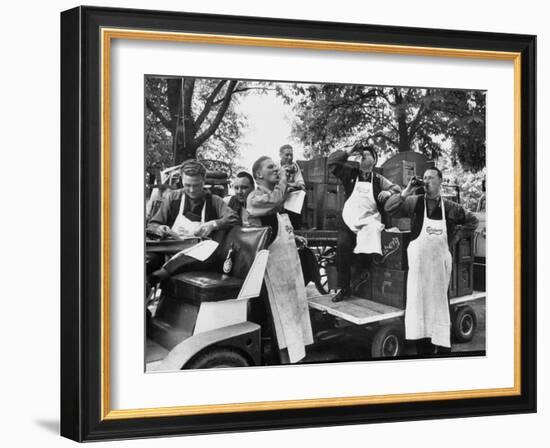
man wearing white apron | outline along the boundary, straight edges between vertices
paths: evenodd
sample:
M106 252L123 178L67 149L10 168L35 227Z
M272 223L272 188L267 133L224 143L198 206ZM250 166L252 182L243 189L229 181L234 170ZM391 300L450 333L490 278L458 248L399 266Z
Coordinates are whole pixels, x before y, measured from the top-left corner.
M371 257L362 257L358 260L353 258L353 254L381 254L381 232L383 228L381 212L385 201L393 194L401 191L400 187L393 184L387 179L373 171L377 159L377 155L374 147L361 142L355 145L349 153L344 151L336 151L329 156L328 163L333 174L342 181L346 198L338 228L338 237L336 253L336 261L338 272L338 284L340 291L334 296L333 301L337 302L350 297L352 293L351 282L351 262L361 263L361 268L366 271L370 265ZM350 162L349 156L358 155L359 163Z
M173 191L168 195L157 212L151 219L147 226L147 232L160 238L193 236L210 237L218 242L225 236L223 230L241 223L239 217L219 196L213 195L204 189L204 184L206 173L205 167L193 158L184 162L181 167L182 189ZM178 257L161 269L165 257L159 254L148 254L146 262L147 273L152 281L158 281L180 272L185 269L189 269L191 264L198 263L194 258L184 256Z
M256 188L247 196L247 207L249 224L253 226L267 226L273 228L269 243L271 244L278 234L278 213L287 213L284 209L284 203L289 191L289 186L286 170L280 169L274 161L267 156L262 156L253 164L252 173L256 182ZM316 259L312 251L306 246L303 237L296 237L296 243L299 249L299 254L304 281L306 285L311 281L318 280L319 273Z
M432 354L450 351L451 344L450 337L451 326L449 305L447 293L452 269L452 258L449 248L449 243L454 244L467 232L473 232L477 226L477 218L458 204L441 198L442 172L436 168L429 168L423 175L425 194L413 195L418 186L414 186L413 178L402 193L394 195L387 200L385 207L387 212L393 215L411 218L411 240L407 250L409 270L407 281L407 294L405 316L405 339L417 340L417 354Z
M316 258L310 248L303 244L303 238L294 236L293 228L289 219L281 219L280 214L285 214L284 203L289 191L287 175L287 170L281 169L269 156L262 156L252 165L252 171L257 187L248 195L247 202L248 219L251 226L263 226L270 227L272 231L268 244L271 245L280 233L292 234L295 239L304 284L295 286L304 288L311 281L318 280L319 273ZM264 328L270 328L265 324L270 323L272 335L276 334L273 319L269 312L271 304L257 300L250 303L251 307L248 320L258 323ZM285 362L286 354L276 346L272 352L278 363ZM296 276L293 270L294 266L286 265L281 261L282 265L273 267L293 273L288 277L294 279ZM285 227L284 231L279 232L279 222L284 222ZM277 345L276 338L272 338L272 342ZM278 263L270 257L269 262Z

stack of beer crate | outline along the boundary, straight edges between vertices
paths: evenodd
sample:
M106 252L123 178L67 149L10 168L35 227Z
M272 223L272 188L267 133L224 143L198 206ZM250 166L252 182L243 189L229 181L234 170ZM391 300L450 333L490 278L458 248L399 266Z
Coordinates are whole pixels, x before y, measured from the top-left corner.
M405 308L406 302L408 267L407 249L410 242L410 232L391 232L384 230L381 234L383 258L379 263L374 262L370 271L370 279L356 291L356 295L367 298L371 298L375 301L401 309ZM473 293L473 236L463 238L451 248L452 262L452 270L448 293L448 299Z
M473 235L462 238L453 248L452 246L451 251L453 262L453 271L451 279L451 283L449 289L449 298L464 296L473 292L473 279L474 257Z
M344 205L345 199L343 187L339 179L334 176L328 167L328 157L320 156L309 160L301 161L296 161L300 167L306 186L306 194L305 205L302 214L303 227L308 229L327 230L336 230L339 216Z
M383 230L381 235L382 253L382 262L378 263L374 262L371 270L372 284L372 298L376 301L401 309L405 309L406 299L408 265L407 250L410 240L410 232L391 232Z

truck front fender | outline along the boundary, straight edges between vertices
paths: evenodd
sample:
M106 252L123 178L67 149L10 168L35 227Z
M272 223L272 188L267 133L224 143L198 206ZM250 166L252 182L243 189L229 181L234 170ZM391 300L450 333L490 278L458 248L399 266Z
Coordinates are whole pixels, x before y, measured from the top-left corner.
M167 355L164 359L147 364L146 369L147 372L159 371L178 371L182 369L188 361L200 352L209 347L223 343L223 346L236 348L247 354L254 366L260 364L261 356L260 326L254 323L246 321L241 323L194 335L186 339L174 347Z

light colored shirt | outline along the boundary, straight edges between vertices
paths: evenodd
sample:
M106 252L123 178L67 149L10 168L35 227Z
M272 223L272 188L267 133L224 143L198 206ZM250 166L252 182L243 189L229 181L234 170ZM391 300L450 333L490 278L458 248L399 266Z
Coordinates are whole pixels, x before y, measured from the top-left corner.
M282 166L283 170L286 167L292 166L294 169L294 173L287 175L287 179L288 183L294 184L301 189L305 190L305 182L303 176L303 175L299 166L297 163L294 162L290 165L286 165Z
M260 225L258 218L274 214L279 212L283 209L283 205L286 198L288 184L287 180L282 178L275 186L272 190L259 184L249 195L247 199L247 206L246 208L249 215L248 220L251 225Z

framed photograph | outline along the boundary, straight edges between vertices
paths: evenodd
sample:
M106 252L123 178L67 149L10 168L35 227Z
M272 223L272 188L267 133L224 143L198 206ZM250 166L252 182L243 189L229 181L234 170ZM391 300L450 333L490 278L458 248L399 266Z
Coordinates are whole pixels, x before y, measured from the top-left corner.
M61 13L61 183L62 225L61 434L81 441L536 412L536 201L535 36L168 12L80 7Z

